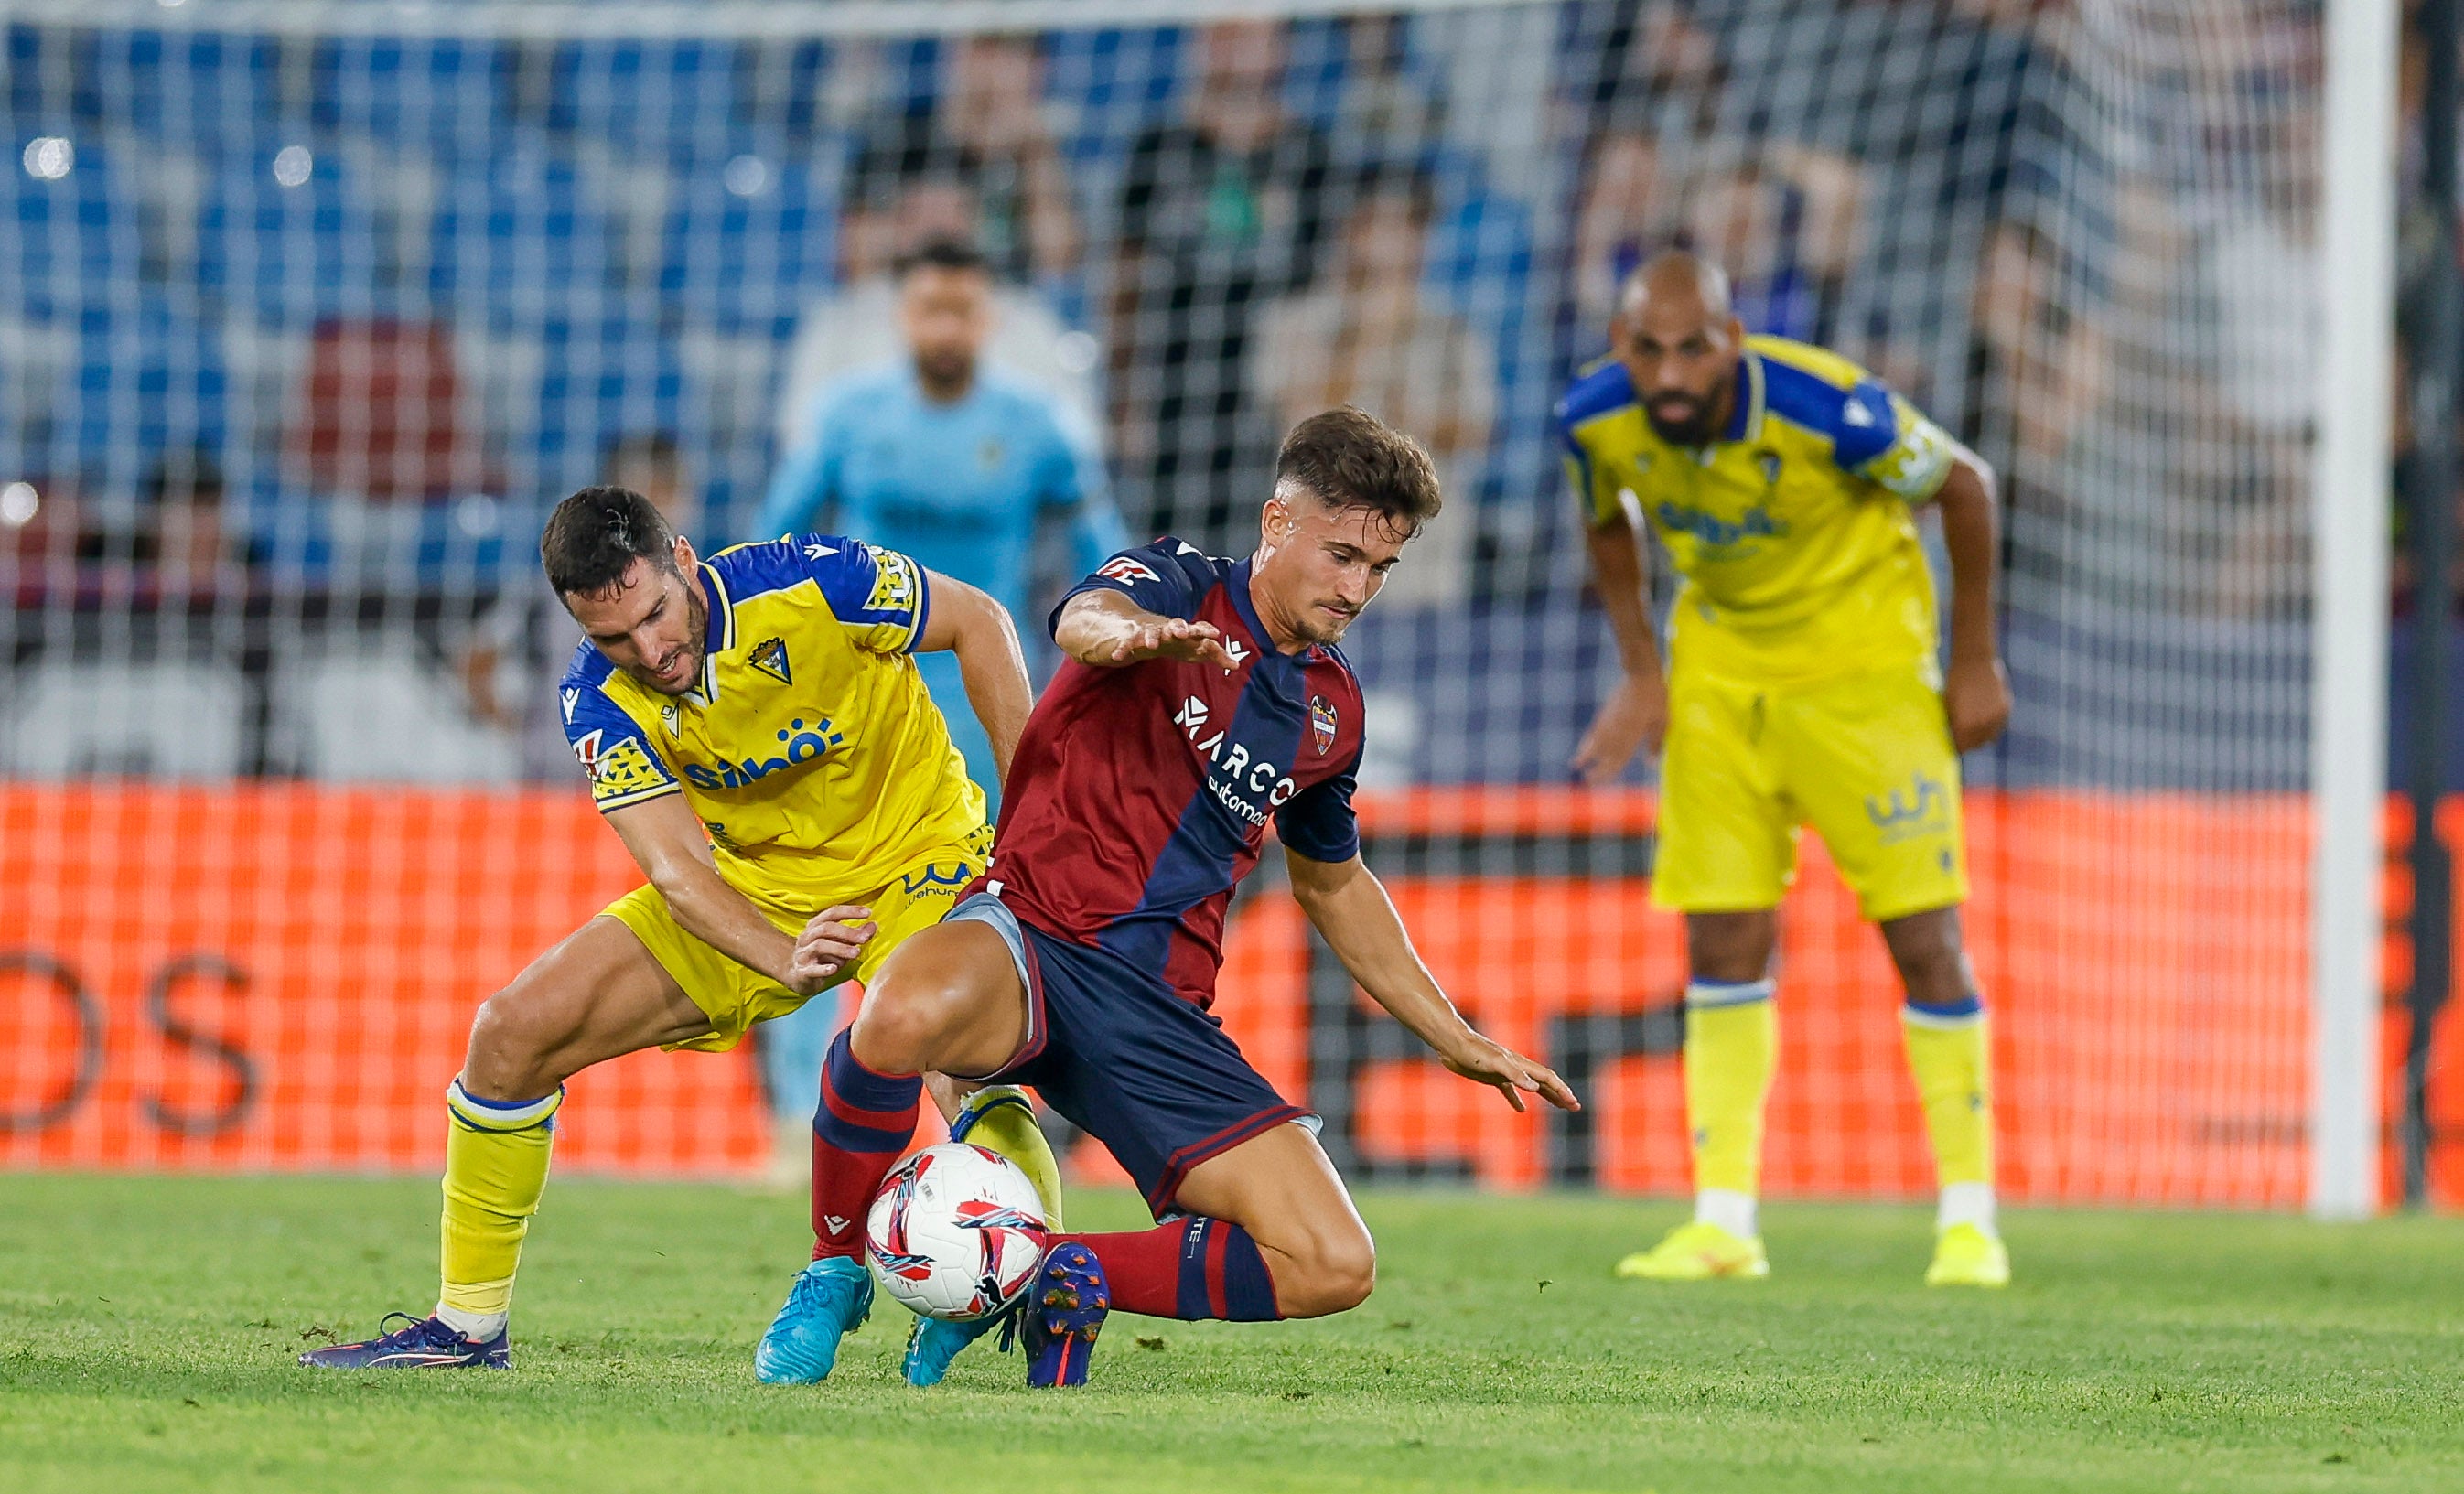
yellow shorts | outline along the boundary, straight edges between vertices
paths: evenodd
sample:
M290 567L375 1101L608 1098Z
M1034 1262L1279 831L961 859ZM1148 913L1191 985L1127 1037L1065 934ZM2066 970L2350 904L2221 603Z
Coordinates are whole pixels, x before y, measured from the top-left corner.
M734 1047L752 1024L794 1012L807 1000L735 960L683 929L657 890L647 885L618 898L602 912L630 928L656 960L711 1019L713 1033L667 1047L723 1052ZM839 900L870 908L877 932L847 978L869 982L881 964L909 936L942 920L962 890L984 870L989 856L991 832L985 828L960 842L945 846L901 868L871 895ZM781 931L798 934L819 909L775 903L757 891L741 889Z
M1961 903L1968 897L1958 763L1930 660L1899 670L1857 676L1784 691L1677 670L1672 680L1652 896L1658 906L1695 913L1775 908L1794 875L1796 836L1802 824L1815 827L1868 920L1879 922Z

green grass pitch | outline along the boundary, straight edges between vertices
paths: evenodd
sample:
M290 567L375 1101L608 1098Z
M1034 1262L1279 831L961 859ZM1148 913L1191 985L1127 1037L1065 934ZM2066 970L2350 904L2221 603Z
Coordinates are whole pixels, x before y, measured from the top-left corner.
M1085 1393L1027 1393L1018 1359L975 1349L941 1391L913 1394L893 1382L902 1314L885 1301L826 1386L776 1390L751 1382L750 1352L805 1243L800 1200L707 1187L555 1181L523 1266L513 1374L312 1374L290 1358L319 1329L367 1330L386 1307L425 1307L433 1285L434 1188L430 1182L0 1175L0 1490L531 1490L1211 1489L2149 1490L2464 1489L2464 1219L2401 1219L2347 1228L2255 1216L2017 1212L2008 1221L2019 1280L2004 1294L1928 1292L1920 1285L1929 1222L1917 1209L1780 1205L1769 1211L1772 1280L1683 1288L1614 1283L1606 1264L1677 1217L1669 1202L1373 1192L1363 1207L1381 1242L1382 1285L1364 1309L1311 1325L1187 1325L1116 1316ZM1134 1199L1095 1194L1072 1201L1082 1226L1137 1223Z

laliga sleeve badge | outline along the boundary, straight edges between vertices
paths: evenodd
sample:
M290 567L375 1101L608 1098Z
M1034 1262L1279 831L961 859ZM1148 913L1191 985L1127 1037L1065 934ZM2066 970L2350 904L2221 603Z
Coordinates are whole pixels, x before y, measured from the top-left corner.
M1093 575L1126 585L1142 582L1155 582L1161 579L1155 571L1132 556L1125 554L1112 558L1097 568Z

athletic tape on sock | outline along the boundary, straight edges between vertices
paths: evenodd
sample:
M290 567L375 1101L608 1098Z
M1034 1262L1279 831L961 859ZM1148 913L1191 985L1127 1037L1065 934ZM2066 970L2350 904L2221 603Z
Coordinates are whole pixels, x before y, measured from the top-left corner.
M1705 1010L1751 1004L1771 1000L1775 992L1775 978L1768 978L1751 982L1724 982L1696 978L1689 982L1684 993L1684 1005Z
M458 1075L449 1086L445 1095L449 1110L457 1121L475 1130L503 1133L524 1131L540 1126L549 1126L565 1094L561 1086L553 1093L540 1099L503 1101L487 1099L469 1093Z

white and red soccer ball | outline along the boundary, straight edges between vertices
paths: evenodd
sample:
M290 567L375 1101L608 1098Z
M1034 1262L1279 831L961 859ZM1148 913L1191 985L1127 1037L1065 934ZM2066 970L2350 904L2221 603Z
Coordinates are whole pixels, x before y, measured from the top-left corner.
M972 1144L945 1143L919 1152L889 1175L869 1210L866 1229L867 1257L877 1279L891 1298L923 1316L957 1321L979 1319L1005 1310L1026 1291L1048 1245L1048 1227L1035 1184L1022 1169L993 1152Z

